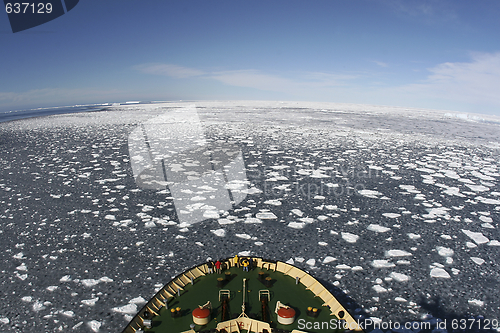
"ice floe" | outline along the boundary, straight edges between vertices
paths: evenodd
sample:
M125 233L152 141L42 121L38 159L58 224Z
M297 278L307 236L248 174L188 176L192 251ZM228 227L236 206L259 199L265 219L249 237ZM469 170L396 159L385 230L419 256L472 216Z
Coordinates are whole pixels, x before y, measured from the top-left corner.
M378 259L380 260L373 260L371 264L373 267L378 268L388 268L395 267L396 265L388 260L382 259Z
M380 233L384 233L391 230L391 228L386 227L376 224L371 224L367 227L367 231L368 230Z
M395 272L391 272L391 274L389 276L393 279L399 282L407 282L410 278L409 276L404 274Z
M430 272L430 276L436 278L449 278L451 277L447 271L442 268L437 267L433 267Z
M351 233L345 232L341 232L341 236L346 242L351 243L356 243L356 242L359 238L359 236Z
M212 233L219 237L225 237L226 233L226 230L222 229L218 229L214 230L210 230Z
M412 256L413 254L409 252L402 250L395 249L393 250L389 250L385 252L385 255L389 257L397 257Z
M474 232L469 230L463 229L462 228L462 232L470 238L479 245L482 244L490 242L488 241L490 240L486 237L480 232Z

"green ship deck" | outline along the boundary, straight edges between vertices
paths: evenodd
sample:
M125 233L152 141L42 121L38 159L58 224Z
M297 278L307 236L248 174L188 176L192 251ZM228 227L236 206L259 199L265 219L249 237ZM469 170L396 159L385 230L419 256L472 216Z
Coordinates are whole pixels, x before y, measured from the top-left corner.
M206 264L195 267L179 275L158 292L138 314L125 329L123 333L146 332L164 333L197 332L247 332L268 333L289 331L302 332L343 332L343 329L335 329L340 326L339 318L354 330L361 331L352 317L321 283L305 272L296 267L283 262L267 261L260 258L252 258L255 264L251 271L245 273L242 268L235 267L231 258L225 261L231 268L223 270L221 274L210 274ZM295 309L295 319L293 324L285 325L278 323L275 307L278 301ZM211 302L211 320L203 326L193 324L192 311L199 306L203 306L207 301ZM228 298L226 317L223 322L223 313L221 295ZM261 298L267 298L267 323L262 310ZM171 311L175 308L180 308L180 316L173 317ZM317 309L317 316L313 317L308 311L308 307ZM243 296L245 296L245 309L242 313ZM223 286L217 278L222 278Z

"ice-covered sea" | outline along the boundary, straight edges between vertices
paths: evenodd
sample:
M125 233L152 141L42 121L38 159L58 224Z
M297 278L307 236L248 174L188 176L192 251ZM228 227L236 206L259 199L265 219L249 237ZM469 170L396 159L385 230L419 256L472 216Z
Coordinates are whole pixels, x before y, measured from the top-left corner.
M3 296L0 305L0 330L7 332L120 332L140 307L175 274L206 260L242 254L274 258L292 263L322 279L357 318L371 318L375 321L430 322L434 332L439 321L470 320L486 329L500 320L500 120L447 112L361 105L278 102L239 102L179 103L118 106L99 112L64 114L0 123L0 284ZM155 118L167 123L171 116L181 125L154 132ZM178 117L185 109L198 114L194 125ZM195 142L197 148L185 146L189 153L177 151L175 142ZM203 156L210 155L211 173L203 169ZM183 126L191 127L191 137L186 139Z

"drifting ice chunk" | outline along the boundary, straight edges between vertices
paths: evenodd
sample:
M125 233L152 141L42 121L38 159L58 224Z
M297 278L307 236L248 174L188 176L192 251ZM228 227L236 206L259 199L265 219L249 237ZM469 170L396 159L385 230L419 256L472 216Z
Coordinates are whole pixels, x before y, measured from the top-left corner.
M370 224L367 228L368 230L380 233L383 233L388 231L391 230L390 228L375 224Z
M335 258L330 256L327 256L323 261L324 264L332 262L338 259Z
M82 303L88 306L94 306L99 299L99 297L97 297L92 299L86 300L81 300L81 304Z
M389 276L395 280L399 282L405 282L409 280L410 278L410 277L404 274L400 273L392 272Z
M289 227L296 229L300 229L305 228L303 227L307 224L305 223L295 222L291 222L288 224L288 228Z
M421 235L412 233L409 233L408 236L410 239L420 239L421 237Z
M478 245L486 243L490 242L488 241L490 240L486 237L480 232L473 232L468 230L462 229L462 232L465 234L470 238L475 241Z
M226 231L223 229L219 229L215 230L209 230L217 236L220 237L224 237L226 235Z
M476 264L481 265L485 262L485 260L481 258L475 257L471 257L471 260L475 262Z
M454 251L452 249L440 246L439 246L435 248L437 249L439 255L445 257L451 257L454 253Z
M359 238L359 236L351 233L346 232L342 232L341 235L344 240L350 243L355 243Z
M262 224L262 221L258 218L254 218L248 217L244 222L244 223L251 224Z
M138 310L137 309L137 305L132 303L123 306L112 308L112 311L125 314L136 314Z
M247 234L235 234L235 236L243 239L251 239L251 236Z
M376 268L386 268L395 267L395 264L390 262L387 260L373 260L372 262L372 266Z
M383 213L382 215L389 218L396 218L401 216L401 214L393 213Z
M87 323L90 328L93 332L99 332L99 330L102 324L99 321L93 320Z
M378 196L383 194L379 192L374 190L361 190L357 192L366 197L378 199L377 195Z
M336 269L345 270L350 270L351 268L351 266L344 264L340 264L336 266Z
M444 270L445 269L435 267L431 269L430 275L431 277L440 278L450 278L450 277L449 273Z
M402 250L390 250L385 252L386 256L393 257L411 256L412 256L412 254L406 251Z
M256 218L259 219L276 219L277 217L274 213L270 212L260 212L256 214Z
M473 305L480 306L480 307L484 305L484 302L480 300L474 299L470 300L468 300L468 303Z
M306 264L310 266L315 266L316 261L314 260L316 259L310 259L306 261Z
M387 289L377 284L378 285L374 285L372 288L378 293L385 292L387 292Z

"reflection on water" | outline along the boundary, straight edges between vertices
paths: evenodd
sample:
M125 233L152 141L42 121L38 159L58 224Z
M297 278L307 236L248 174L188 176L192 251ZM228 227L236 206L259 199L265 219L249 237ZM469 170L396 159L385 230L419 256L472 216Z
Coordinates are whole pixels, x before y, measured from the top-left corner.
M163 190L168 189L171 194L180 223L186 223L190 224L202 221L208 218L218 218L221 212L232 208L245 198L248 183L246 175L242 152L237 145L224 141L212 141L205 138L203 127L194 106L169 112L144 122L130 133L128 140L129 151L133 173L137 185L142 189Z

